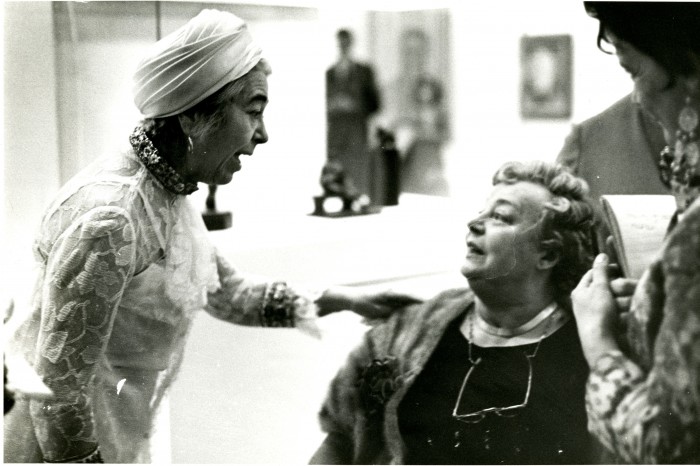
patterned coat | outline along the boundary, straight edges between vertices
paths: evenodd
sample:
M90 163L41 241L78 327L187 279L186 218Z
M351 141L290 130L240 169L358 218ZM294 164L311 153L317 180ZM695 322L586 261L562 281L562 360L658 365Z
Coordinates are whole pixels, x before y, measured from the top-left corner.
M600 357L592 368L587 389L587 407L589 418L589 428L605 446L617 455L620 460L632 463L700 463L700 199L697 199L668 237L658 258L642 277L633 298L626 332L621 343L622 351L609 352Z
M320 414L322 428L325 432L352 436L353 449L352 454L352 464L401 464L403 460L403 443L400 436L397 412L399 404L437 345L448 325L473 302L473 294L468 288L445 291L424 305L417 305L395 314L384 324L368 330L364 343L351 353L345 366L337 375L331 386L330 392Z

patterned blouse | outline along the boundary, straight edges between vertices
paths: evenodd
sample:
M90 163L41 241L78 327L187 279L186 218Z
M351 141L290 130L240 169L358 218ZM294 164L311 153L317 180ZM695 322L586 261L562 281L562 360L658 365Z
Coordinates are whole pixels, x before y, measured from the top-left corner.
M43 218L34 249L39 271L31 306L24 316L16 312L21 323L7 351L25 357L56 395L51 401L21 400L5 420L5 460L11 462L71 462L103 459L108 462L150 462L151 444L162 401L177 374L192 321L201 308L223 321L252 326L298 326L313 332L316 313L312 298L296 293L283 282L253 280L237 271L211 245L201 215L185 194L194 190L148 148L150 143L138 129L131 138L132 147L118 156L94 162L63 187Z
M610 451L623 461L633 463L700 463L700 198L686 212L667 239L659 257L642 277L633 298L627 328L621 342L622 351L611 351L600 357L593 366L587 389L587 407L589 418L589 428Z

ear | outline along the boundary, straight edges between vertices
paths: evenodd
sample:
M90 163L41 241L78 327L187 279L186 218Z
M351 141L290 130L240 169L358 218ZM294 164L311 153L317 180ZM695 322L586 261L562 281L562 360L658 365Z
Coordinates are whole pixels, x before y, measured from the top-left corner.
M185 114L178 114L178 120L180 124L182 130L186 137L189 137L192 129L194 125L194 120L189 116Z
M539 254L537 262L537 268L540 270L551 270L559 261L561 257L560 249L553 245L545 245L541 245Z

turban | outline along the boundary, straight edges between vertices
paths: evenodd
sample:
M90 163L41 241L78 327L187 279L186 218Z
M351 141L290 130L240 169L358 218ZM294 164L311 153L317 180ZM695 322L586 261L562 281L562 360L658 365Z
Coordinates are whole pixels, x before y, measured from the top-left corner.
M230 82L246 74L260 61L262 51L252 38L244 21L231 13L210 9L205 9L183 26L152 45L138 66L134 76L134 103L146 118L165 117L178 114L194 106Z

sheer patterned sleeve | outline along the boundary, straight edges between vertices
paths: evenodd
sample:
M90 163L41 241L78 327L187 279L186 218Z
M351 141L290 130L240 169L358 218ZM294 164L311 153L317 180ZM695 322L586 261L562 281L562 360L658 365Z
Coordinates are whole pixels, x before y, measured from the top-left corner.
M299 293L282 281L269 281L242 275L221 256L217 254L217 266L221 289L208 294L207 312L215 317L225 321L241 325L271 327L296 327L318 337L316 322L318 311L315 301L318 296L313 293Z
M663 254L660 274L645 287L640 283L641 298L632 305L653 306L657 302L663 313L645 312L640 315L652 317L643 321L648 332L651 367L647 372L619 352L611 352L601 356L592 369L587 392L587 403L590 430L612 451L628 463L697 463L700 449L700 304L700 203L672 233ZM644 338L645 333L640 333L638 340Z
M76 219L58 238L48 252L43 289L43 304L35 367L37 372L56 395L52 401L31 401L31 413L36 433L45 461L52 462L93 462L100 459L88 387L110 334L115 313L126 285L132 276L135 259L133 224L122 208L100 207L91 210Z

